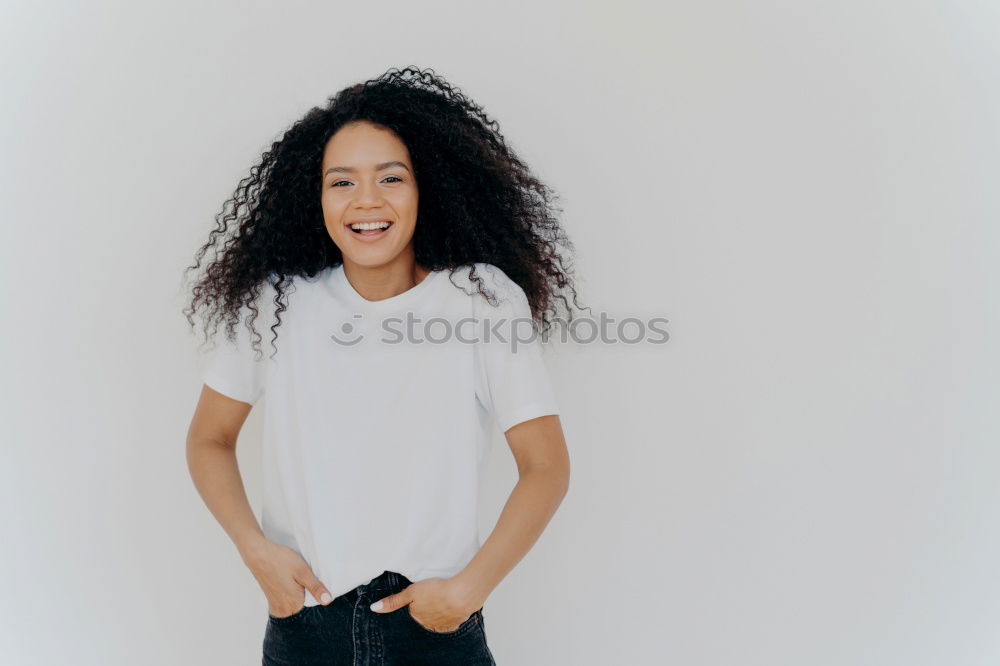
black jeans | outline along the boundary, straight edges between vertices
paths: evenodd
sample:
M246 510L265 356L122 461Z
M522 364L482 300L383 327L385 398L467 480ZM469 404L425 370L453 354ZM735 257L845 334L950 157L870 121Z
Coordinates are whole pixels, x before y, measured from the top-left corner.
M409 605L388 613L378 613L368 608L374 601L398 592L412 583L404 575L386 570L379 577L336 598L328 605L305 606L291 616L275 617L269 614L263 641L263 666L304 666L308 665L341 666L496 666L486 640L482 609L476 610L457 629L447 632L435 632L418 623L409 613Z

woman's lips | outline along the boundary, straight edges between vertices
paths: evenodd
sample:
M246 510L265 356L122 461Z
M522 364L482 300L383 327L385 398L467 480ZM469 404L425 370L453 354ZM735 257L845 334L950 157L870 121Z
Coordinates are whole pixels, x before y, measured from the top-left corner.
M394 226L394 223L390 223L388 227L383 230L363 230L359 232L347 227L351 236L362 242L373 242L385 237Z

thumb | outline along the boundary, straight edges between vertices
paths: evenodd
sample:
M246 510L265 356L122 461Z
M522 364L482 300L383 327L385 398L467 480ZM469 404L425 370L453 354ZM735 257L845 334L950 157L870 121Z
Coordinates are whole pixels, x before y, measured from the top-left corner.
M333 599L331 594L327 589L315 575L310 568L303 572L299 583L305 587L317 601L324 605L329 604Z
M398 593L390 595L374 602L370 605L370 609L376 612L385 613L392 612L406 605L410 602L409 596L404 589Z

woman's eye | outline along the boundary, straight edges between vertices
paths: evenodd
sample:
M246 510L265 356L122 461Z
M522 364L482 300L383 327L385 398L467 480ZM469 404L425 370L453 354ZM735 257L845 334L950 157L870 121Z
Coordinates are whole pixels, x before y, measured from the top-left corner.
M341 180L332 183L330 187L338 187L341 183L345 183L350 184L351 181ZM394 176L390 176L383 180L387 181L390 179L395 179L395 181L403 182L401 178Z

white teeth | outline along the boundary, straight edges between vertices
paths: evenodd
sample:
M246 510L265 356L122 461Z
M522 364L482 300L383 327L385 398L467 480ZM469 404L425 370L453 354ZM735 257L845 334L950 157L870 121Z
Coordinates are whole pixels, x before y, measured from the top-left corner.
M365 230L384 229L391 225L389 222L376 222L372 223L361 223L349 225L352 229L361 230Z

